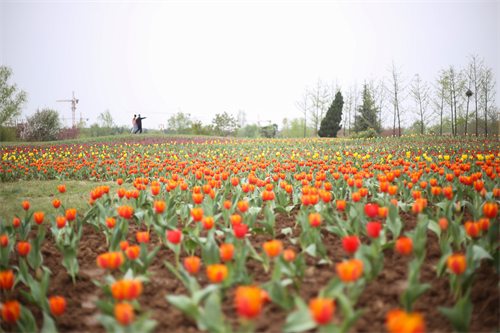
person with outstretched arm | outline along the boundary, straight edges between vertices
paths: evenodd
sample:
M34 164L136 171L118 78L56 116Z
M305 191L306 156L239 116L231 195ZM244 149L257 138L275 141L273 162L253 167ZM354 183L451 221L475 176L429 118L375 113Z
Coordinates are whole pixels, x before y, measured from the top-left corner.
M142 133L142 119L146 119L146 117L141 117L140 113L136 119L136 122L138 127L137 131L134 133L140 132L138 133Z

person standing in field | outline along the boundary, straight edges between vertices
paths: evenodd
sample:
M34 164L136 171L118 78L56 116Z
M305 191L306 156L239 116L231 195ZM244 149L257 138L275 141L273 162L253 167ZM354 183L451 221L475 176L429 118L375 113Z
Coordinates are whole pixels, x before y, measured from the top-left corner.
M133 127L131 133L132 134L136 132L138 128L136 120L136 115L134 115L134 118L132 120Z
M142 133L142 119L146 119L146 117L141 117L140 113L136 119L136 121L138 128L135 133L140 132L138 133Z

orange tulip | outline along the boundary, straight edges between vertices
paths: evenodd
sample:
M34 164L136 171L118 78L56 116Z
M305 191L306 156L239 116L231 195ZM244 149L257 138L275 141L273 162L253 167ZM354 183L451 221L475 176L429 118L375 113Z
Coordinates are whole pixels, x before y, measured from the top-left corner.
M122 178L118 178L117 180L117 184L120 185L124 184L123 183L123 179Z
M446 261L447 266L453 274L460 275L464 273L467 267L467 263L466 258L464 255L460 254L455 254L448 257L447 262Z
M343 200L337 200L336 202L336 206L338 210L344 210L346 206L346 202Z
M235 214L230 216L230 221L233 226L239 224L241 224L242 220L242 219L241 215Z
M386 319L386 326L389 333L421 333L426 332L426 326L424 317L419 313L415 312L411 313L408 313L403 310L392 310L387 314Z
M447 230L449 223L448 225L448 220L445 218L441 218L440 220L439 218L438 224L442 231Z
M290 262L294 260L295 258L295 253L292 249L288 249L283 252L283 259L284 257L285 261Z
M491 219L495 218L498 212L498 205L499 204L486 202L483 206L483 210L484 214L486 217Z
M105 220L106 226L111 229L116 225L116 220L114 218L110 217Z
M359 202L361 198L361 196L359 192L356 192L351 194L351 199L355 202Z
M201 193L193 193L192 196L193 202L196 204L201 204L203 201L203 194Z
M137 232L136 234L136 238L138 242L139 243L143 243L143 242L147 244L149 241L150 236L148 232L146 231L142 232Z
M486 231L489 229L490 225L490 219L486 218L482 218L476 223L478 223L481 230Z
M11 301L8 301L2 304L2 306L0 310L2 319L7 323L11 324L16 322L19 318L21 313L21 308L19 303L15 300Z
M60 193L64 193L66 190L66 186L64 185L60 185L59 184L58 189Z
M379 222L368 222L366 226L368 236L372 238L378 238L380 233L381 227L381 223Z
M279 256L283 249L283 245L282 245L281 241L275 239L275 240L265 242L263 245L263 248L267 255L271 258L273 258Z
M244 213L248 210L249 206L249 203L246 201L239 201L237 205L238 208L240 212Z
M399 253L403 255L407 255L411 253L413 249L413 243L412 239L404 236L402 236L396 240L395 247L395 248Z
M73 221L75 219L76 215L76 209L72 208L71 209L67 209L65 213L66 217L67 220L69 221Z
M439 196L440 195L442 190L441 187L432 187L431 189L431 193L435 196Z
M336 271L340 278L344 282L353 282L357 280L362 276L363 272L363 261L356 259L351 260L339 263L336 266Z
M316 227L317 227L321 224L322 218L321 214L317 213L313 213L309 214L309 219L311 226Z
M108 252L102 254L97 257L97 264L100 268L109 269L117 269L123 264L125 260L122 252Z
M13 225L16 229L17 228L20 226L21 222L19 218L14 218L13 221Z
M467 234L468 235L473 238L476 238L478 235L481 229L478 223L472 222L466 222L464 226L465 226L465 230Z
M151 189L152 194L155 196L159 194L161 189L161 187L159 186L152 186Z
M164 211L166 207L166 203L163 201L155 201L154 203L154 207L157 214L162 214Z
M196 256L192 256L194 257L186 257L184 260L184 267L187 272L192 275L196 274L199 272L200 268L200 258Z
M117 189L117 193L119 197L119 198L123 198L126 194L126 190L122 188L118 188L120 189Z
M135 316L134 310L132 306L130 304L126 303L116 303L114 307L114 311L115 319L122 325L127 326L134 320Z
M229 210L231 207L232 206L231 201L227 200L228 201L224 201L223 204L224 208L227 210Z
M8 290L12 288L13 287L14 279L14 275L12 271L8 270L9 271L4 271L0 272L0 289L4 290Z
M31 244L28 242L18 242L17 247L18 247L18 251L21 256L26 256L30 253L31 249Z
M122 251L126 251L126 250L129 246L129 245L128 241L121 241L120 243L120 247Z
M232 186L237 186L239 183L239 178L235 177L233 177L232 176L231 181Z
M134 245L132 246L127 246L125 250L121 249L126 252L125 253L128 259L133 260L137 259L139 257L140 251L140 247L136 245ZM122 245L120 242L120 246ZM128 241L127 244L128 245Z
M197 222L201 221L203 217L204 212L202 208L194 208L192 209L191 210L191 215L194 221Z
M223 282L226 278L228 273L228 270L226 266L222 264L213 264L215 265L211 265L206 268L206 272L209 279L212 283L219 283Z
M330 323L333 317L335 310L335 303L333 300L325 298L313 298L309 303L309 307L311 315L316 322L320 325L324 325Z
M229 243L225 243L221 245L219 249L219 253L222 261L226 262L229 261L233 259L234 251L234 245Z
M39 225L43 223L44 219L44 213L42 212L37 212L33 214L35 222L35 223Z
M263 301L261 294L261 288L254 286L239 286L236 291L234 300L237 312L240 316L248 319L252 319L256 317L260 314L262 309Z
M63 216L58 216L56 219L56 224L59 229L60 229L66 226L66 222L67 222L66 218Z
M61 203L61 201L57 199L55 199L51 202L53 203L53 207L57 209L58 208L60 207Z
M60 296L53 296L48 299L49 307L52 314L52 315L57 316L64 314L66 309L66 301L64 297Z
M23 209L25 210L29 210L30 206L30 205L29 201L23 201L22 204Z
M139 280L129 279L131 280L121 280L112 284L111 287L111 291L114 299L118 301L129 300L133 300L137 298L142 294L143 288L142 282Z
M378 212L379 217L384 218L386 218L388 214L389 209L387 208L389 207L379 207Z
M0 246L2 247L6 247L9 243L9 237L6 235L1 235L0 238Z
M117 208L118 214L119 216L125 219L129 219L132 217L133 213L133 207L129 206L120 206Z

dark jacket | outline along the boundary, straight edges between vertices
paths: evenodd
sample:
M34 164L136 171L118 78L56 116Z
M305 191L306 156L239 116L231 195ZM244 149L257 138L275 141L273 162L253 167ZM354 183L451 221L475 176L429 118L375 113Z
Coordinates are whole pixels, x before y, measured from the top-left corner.
M138 128L141 128L142 126L142 119L144 119L147 117L138 117L137 116L136 121Z

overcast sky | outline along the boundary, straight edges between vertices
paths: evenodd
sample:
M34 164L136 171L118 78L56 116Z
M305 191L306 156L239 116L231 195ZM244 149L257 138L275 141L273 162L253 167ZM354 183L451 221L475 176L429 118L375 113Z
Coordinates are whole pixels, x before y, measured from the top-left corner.
M55 103L60 99L70 99L72 90L80 101L77 107L77 118L80 112L93 123L101 111L109 109L118 125L129 124L134 112L146 116L143 127L157 128L179 109L208 124L215 114L225 111L236 115L239 109L245 110L249 121L270 119L281 126L283 118L301 117L293 102L300 100L305 85L313 86L319 77L329 82L335 78L346 88L356 80L360 82L371 76L380 78L387 75L387 65L393 60L403 67L404 74L410 78L417 73L425 80L432 81L440 69L451 65L466 66L469 53L480 54L499 80L499 1L435 2L409 2L403 1L381 2L271 2L267 1L227 2L43 2L1 1L1 64L10 66L14 73L12 81L29 94L29 104L23 113L30 116L37 108L48 107L58 109L64 117L71 118L71 103Z

